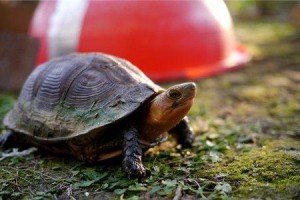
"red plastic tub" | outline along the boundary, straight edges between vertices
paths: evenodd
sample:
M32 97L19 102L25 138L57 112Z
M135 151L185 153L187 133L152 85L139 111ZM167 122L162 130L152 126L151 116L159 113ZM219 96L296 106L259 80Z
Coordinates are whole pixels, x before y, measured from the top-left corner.
M40 2L33 19L31 26L30 34L40 39L41 44L37 63L41 63L52 57L60 56L72 52L102 52L118 56L127 59L144 71L149 77L156 81L166 81L182 79L196 79L220 73L242 65L250 60L250 56L244 47L236 42L231 18L226 6L223 1L202 0L194 1L114 1L64 0L48 1L44 0Z

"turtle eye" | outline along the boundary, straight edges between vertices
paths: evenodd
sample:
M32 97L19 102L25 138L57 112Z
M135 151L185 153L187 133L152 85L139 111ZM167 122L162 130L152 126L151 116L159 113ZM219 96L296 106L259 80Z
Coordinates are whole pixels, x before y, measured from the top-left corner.
M182 95L180 91L172 89L173 90L170 90L167 94L168 97L173 100L179 99Z

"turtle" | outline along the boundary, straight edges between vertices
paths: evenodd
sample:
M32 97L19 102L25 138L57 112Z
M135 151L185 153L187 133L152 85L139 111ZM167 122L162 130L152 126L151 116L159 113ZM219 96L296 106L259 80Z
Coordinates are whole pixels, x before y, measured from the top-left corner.
M143 154L148 149L162 143L168 139L170 133L182 147L191 147L195 134L186 115L192 106L196 93L196 83L190 82L176 84L166 89L156 84L134 65L126 60L112 55L101 53L72 53L61 57L54 58L36 67L26 80L14 106L5 116L3 122L5 129L0 137L0 148L8 148L15 147L26 148L34 146L39 149L51 152L58 155L68 155L89 162L96 162L122 156L122 168L129 178L142 178L146 176L146 171L142 161Z

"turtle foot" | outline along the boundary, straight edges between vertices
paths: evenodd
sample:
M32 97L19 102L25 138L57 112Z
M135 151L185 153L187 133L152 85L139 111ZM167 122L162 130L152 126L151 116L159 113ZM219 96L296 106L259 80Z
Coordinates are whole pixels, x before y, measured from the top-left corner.
M145 168L144 168L142 163L133 158L127 157L125 158L124 159L122 164L123 168L123 169L129 178L129 179L133 179L136 178L140 179L146 176L146 172Z
M180 143L183 149L184 148L191 148L192 146L192 144L194 140L194 135L191 134L189 135L180 142Z

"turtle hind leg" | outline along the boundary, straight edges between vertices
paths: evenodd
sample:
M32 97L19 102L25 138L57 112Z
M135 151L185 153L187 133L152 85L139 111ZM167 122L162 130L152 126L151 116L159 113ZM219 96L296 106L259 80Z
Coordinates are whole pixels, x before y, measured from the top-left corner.
M0 150L1 148L4 149L14 147L15 147L15 132L14 132L11 130L7 130L6 132L0 135Z

